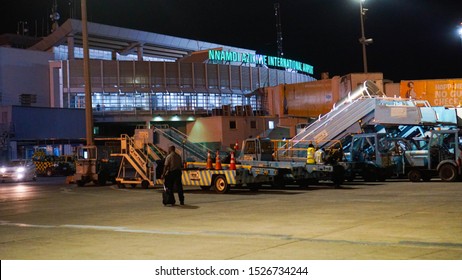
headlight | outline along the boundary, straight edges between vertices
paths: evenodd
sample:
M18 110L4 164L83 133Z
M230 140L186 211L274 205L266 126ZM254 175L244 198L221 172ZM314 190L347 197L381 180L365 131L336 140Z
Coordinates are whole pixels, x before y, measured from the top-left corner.
M16 170L17 173L21 173L25 172L25 168L23 167L18 167Z

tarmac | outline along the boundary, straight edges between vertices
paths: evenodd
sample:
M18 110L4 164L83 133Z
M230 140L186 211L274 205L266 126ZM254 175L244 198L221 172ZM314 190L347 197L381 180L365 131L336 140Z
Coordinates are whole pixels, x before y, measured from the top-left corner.
M160 188L144 189L140 188L120 189L115 186L98 187L94 186L79 187L65 184L63 178L44 179L37 183L0 185L0 259L5 260L462 260L462 184L437 181L426 183L411 183L406 180L374 183L350 182L337 190L329 185L313 186L306 188L268 188L254 192L244 189L231 190L228 194L219 194L190 187L185 188L186 206L163 207Z

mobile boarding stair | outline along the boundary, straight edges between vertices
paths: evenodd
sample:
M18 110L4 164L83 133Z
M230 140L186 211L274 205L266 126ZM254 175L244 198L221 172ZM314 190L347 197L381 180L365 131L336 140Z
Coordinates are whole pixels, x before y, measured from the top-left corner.
M176 146L179 151L185 157L184 160L187 161L195 161L204 162L207 160L207 156L208 152L214 153L204 145L198 143L194 143L189 140L187 135L176 129L172 127L164 126L160 127L154 127L153 132L160 136L159 142L163 143L164 149L168 146L172 145Z
M384 93L371 81L366 81L359 88L349 95L335 104L333 109L328 113L319 117L316 121L307 126L299 133L290 140L291 149L300 152L299 158L306 158L306 149L310 143L322 147L327 147L333 143L339 142L334 140L341 140L354 133L361 133L364 126L385 125L420 125L424 123L436 123L436 114L427 101L418 101L406 99L386 97ZM278 160L284 160L285 154L278 154Z
M156 161L162 160L165 154L152 143L152 131L148 129L143 131L137 130L135 133L135 137L132 138L127 135L121 135L121 152L116 154L111 154L111 156L118 156L122 157L121 163L116 181L119 187L123 187L127 184L133 187L137 185L141 185L141 187L146 188L154 186L156 182L156 171L157 165Z

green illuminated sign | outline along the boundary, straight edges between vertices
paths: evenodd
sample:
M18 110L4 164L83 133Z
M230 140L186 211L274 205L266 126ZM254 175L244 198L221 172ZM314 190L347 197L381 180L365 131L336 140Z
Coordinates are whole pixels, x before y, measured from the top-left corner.
M215 61L228 62L248 63L251 64L263 65L271 67L279 67L283 68L296 70L304 73L313 74L313 66L300 62L280 57L276 57L257 54L236 52L232 51L213 50L209 50L209 60Z

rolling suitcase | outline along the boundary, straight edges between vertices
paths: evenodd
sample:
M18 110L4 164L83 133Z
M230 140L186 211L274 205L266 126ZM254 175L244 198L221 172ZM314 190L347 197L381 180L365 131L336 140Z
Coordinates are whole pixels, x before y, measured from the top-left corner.
M173 191L169 189L164 185L164 189L162 195L163 201L163 205L165 206L169 204L171 204L173 206L176 202L175 200Z

